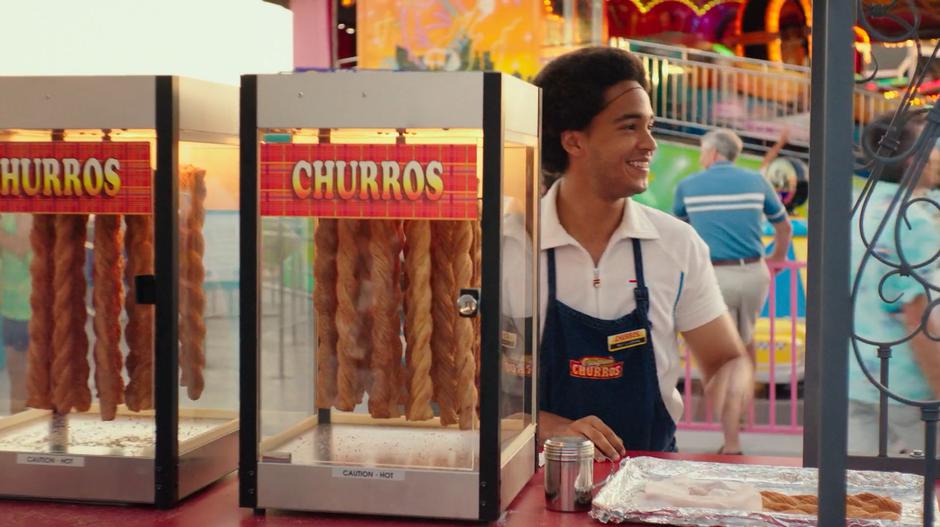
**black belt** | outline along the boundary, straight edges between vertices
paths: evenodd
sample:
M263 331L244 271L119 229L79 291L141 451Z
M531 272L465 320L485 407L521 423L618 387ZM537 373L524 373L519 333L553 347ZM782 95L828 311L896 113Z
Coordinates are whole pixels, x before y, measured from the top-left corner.
M762 257L758 256L756 257L745 258L731 259L715 259L711 260L712 266L726 266L735 265L742 266L746 264L754 263L762 260Z

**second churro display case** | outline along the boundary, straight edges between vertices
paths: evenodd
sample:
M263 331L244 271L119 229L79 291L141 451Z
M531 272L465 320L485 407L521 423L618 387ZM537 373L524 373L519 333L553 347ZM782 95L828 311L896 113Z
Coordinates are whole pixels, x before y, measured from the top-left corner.
M234 87L169 76L132 77L0 77L0 328L4 354L0 391L0 497L154 504L165 508L237 468L238 209L238 90Z
M537 242L540 90L511 76L486 72L311 72L298 74L243 77L241 109L242 173L242 383L240 503L246 507L494 521L531 477L536 467L534 379Z

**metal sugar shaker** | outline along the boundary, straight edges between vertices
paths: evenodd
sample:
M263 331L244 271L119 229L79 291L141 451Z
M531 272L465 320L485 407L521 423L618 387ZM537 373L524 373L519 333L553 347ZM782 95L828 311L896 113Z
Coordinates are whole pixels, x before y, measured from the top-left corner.
M545 466L544 472L545 478L544 482L546 506L549 510L564 511L590 511L593 495L594 443L584 437L571 437L565 436L549 438L544 444Z

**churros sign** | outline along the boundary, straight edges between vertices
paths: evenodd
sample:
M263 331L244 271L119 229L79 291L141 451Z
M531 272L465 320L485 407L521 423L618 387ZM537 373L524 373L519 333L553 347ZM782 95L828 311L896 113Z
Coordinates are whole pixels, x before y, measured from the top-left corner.
M321 144L263 144L261 148L260 179L260 214L266 216L305 216L343 218L429 219L477 219L477 158L475 145Z
M143 142L0 142L0 212L13 213L97 214L150 214L152 210L152 172L150 164L150 144Z

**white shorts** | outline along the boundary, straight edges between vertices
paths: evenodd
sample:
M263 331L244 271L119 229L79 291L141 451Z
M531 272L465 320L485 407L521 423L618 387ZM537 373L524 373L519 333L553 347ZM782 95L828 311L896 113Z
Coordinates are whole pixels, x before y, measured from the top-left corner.
M925 430L920 408L899 404L888 404L888 456L896 456L914 449L923 451L925 442ZM851 455L875 456L878 452L879 430L879 405L850 400L848 420L848 450Z
M720 289L730 315L737 328L742 340L746 344L750 344L753 338L756 321L767 297L771 278L770 272L765 262L761 260L756 262L740 265L713 266Z

